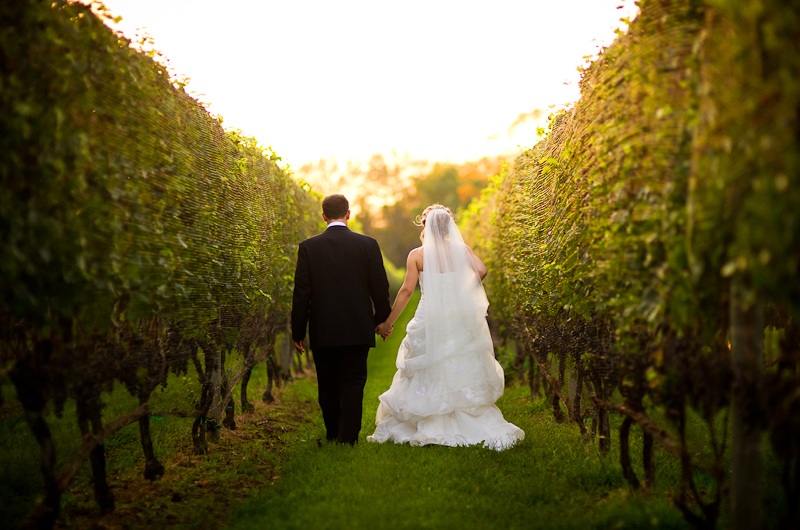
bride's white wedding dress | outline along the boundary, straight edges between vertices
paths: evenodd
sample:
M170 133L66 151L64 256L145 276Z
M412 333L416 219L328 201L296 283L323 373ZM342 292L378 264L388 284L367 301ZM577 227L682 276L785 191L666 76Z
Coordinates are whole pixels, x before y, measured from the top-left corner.
M504 392L504 372L494 357L492 341L485 317L488 304L480 281L473 271L446 270L442 273L427 273L438 268L432 260L435 249L429 249L429 235L426 227L424 250L424 268L419 281L422 294L415 315L406 327L407 334L399 349L396 364L397 370L390 388L381 397L376 419L376 431L366 440L381 443L388 441L418 445L436 444L450 446L480 445L500 451L508 448L524 438L524 431L504 419L495 402ZM441 260L447 269L459 260L448 254ZM430 213L427 224L432 225ZM456 248L464 242L455 242Z

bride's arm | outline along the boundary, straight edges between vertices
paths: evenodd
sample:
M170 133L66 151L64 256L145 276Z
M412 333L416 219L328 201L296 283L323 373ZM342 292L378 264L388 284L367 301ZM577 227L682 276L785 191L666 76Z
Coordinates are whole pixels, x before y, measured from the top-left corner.
M407 259L406 270L406 275L403 284L396 297L390 314L384 323L380 324L376 330L379 335L391 328L405 308L413 293L419 277L419 270L418 265L423 261L419 255L419 248L411 251Z
M486 267L482 261L478 258L469 245L466 246L469 252L470 257L472 261L473 269L479 274L481 281L485 278L488 272Z

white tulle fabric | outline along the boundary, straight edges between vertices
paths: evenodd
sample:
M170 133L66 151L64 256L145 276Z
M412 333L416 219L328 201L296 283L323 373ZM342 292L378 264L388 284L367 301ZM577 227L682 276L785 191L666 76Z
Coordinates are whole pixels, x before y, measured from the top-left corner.
M524 438L524 432L504 419L501 412L494 403L504 392L504 372L494 357L492 341L486 321L488 300L467 248L455 223L445 210L433 210L427 215L423 239L423 270L420 274L420 286L423 293L414 316L406 328L407 334L399 348L396 365L397 369L390 389L381 395L376 420L376 431L366 440L381 443L389 440L414 445L432 444L458 446L481 444L495 450L507 449Z

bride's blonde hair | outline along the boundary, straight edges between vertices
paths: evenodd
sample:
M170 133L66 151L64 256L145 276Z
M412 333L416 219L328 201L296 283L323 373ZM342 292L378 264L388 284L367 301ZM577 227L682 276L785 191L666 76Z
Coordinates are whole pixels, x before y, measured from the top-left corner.
M420 234L420 240L422 241L424 238L424 227L426 218L430 211L437 209L442 209L446 211L455 222L455 217L451 210L447 207L443 205L437 203L427 206L423 211L421 215L417 216L414 222L415 225L423 228Z

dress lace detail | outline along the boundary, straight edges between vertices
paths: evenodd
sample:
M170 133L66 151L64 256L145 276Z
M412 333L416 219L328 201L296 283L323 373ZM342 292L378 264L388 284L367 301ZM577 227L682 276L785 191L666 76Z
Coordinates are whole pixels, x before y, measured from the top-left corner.
M420 287L423 293L414 316L406 327L406 335L399 349L396 362L397 370L390 388L381 397L376 419L376 430L366 440L381 443L388 441L418 445L436 444L450 446L463 446L481 444L488 448L500 451L508 448L524 438L524 432L504 419L502 413L494 403L503 394L504 376L502 368L494 358L491 338L485 318L478 320L478 324L448 331L444 350L433 357L426 350L424 273L420 273Z

